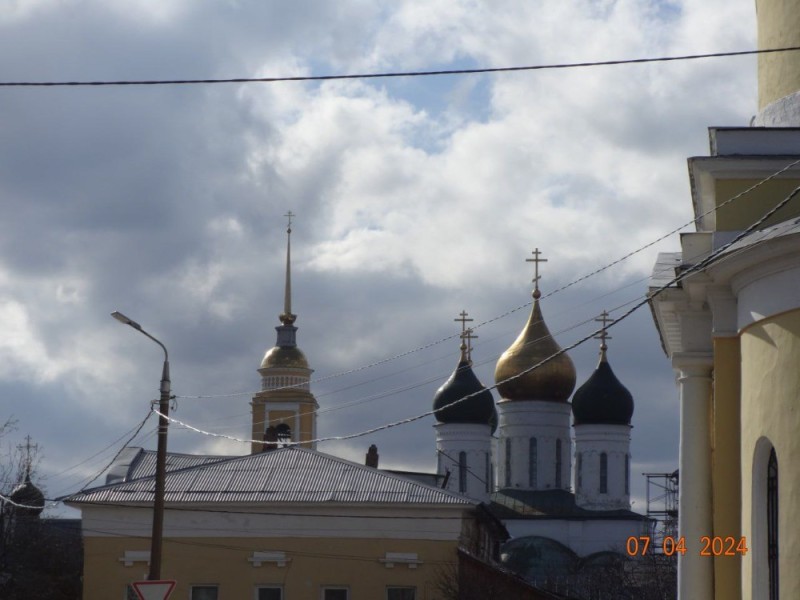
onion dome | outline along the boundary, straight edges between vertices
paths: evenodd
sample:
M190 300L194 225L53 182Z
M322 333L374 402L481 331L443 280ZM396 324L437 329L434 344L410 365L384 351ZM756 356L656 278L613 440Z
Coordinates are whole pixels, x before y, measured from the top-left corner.
M634 409L633 397L629 391L618 379L613 372L607 360L604 344L601 348L601 356L597 367L591 376L575 393L572 400L572 408L575 425L597 424L630 425L631 419Z
M493 434L497 426L497 417L493 397L490 391L481 384L471 367L471 363L466 354L466 346L462 343L462 353L458 365L447 381L438 389L434 397L433 407L437 421L441 423L449 423L491 425Z
M14 488L8 498L12 501L12 508L17 515L32 517L37 516L42 512L45 504L45 500L44 495L40 489L31 482L29 472L26 474L25 481ZM14 504L22 505L22 507L14 506Z
M498 361L495 372L495 380L503 400L517 401L534 400L566 402L574 389L576 381L576 372L573 362L566 353L562 353L537 368L531 368L562 350L550 333L544 321L539 304L538 287L534 293L534 302L530 316L523 330L515 341L502 355Z

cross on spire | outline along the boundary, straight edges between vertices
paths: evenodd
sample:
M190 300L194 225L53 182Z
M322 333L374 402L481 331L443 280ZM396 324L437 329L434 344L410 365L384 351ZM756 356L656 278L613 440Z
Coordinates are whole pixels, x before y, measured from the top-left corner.
M279 318L284 325L292 325L296 319L296 315L291 312L291 246L290 242L292 229L291 228L292 217L296 216L289 210L284 216L288 218L287 231L287 246L286 263L285 284L284 307L284 311Z
M474 335L474 328L468 328L462 333L462 337L466 340L467 348L467 359L470 364L472 363L471 357L472 343L471 343L473 339L476 339L480 336Z
M26 481L30 480L30 474L32 466L33 458L32 454L38 451L38 444L31 444L31 436L27 435L25 439L25 445L19 444L16 448L25 452L25 457L23 462L25 466L25 479Z
M604 310L599 317L594 319L597 322L602 323L602 328L598 334L593 337L601 340L601 353L604 359L605 357L605 353L608 347L606 343L607 339L612 339L610 335L608 335L607 329L609 325L615 322L615 319L611 318L608 312Z
M474 319L468 317L468 313L464 310L462 310L458 317L453 320L456 322L461 322L462 328L461 335L460 333L461 343L460 348L462 361L469 361L469 350L472 349L468 347L466 323L474 321Z
M540 298L541 294L539 290L538 283L540 278L539 271L539 263L548 262L547 259L540 258L542 253L537 247L532 253L535 257L526 259L526 262L533 262L535 269L535 275L533 279L534 287L533 297L536 299Z

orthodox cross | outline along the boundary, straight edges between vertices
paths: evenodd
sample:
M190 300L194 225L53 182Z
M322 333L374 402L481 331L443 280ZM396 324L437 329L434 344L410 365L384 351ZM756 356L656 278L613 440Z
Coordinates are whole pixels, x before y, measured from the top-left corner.
M21 444L16 447L21 451L25 450L25 457L22 463L25 465L26 479L27 481L30 477L30 472L32 467L33 459L32 454L38 451L38 444L31 444L31 436L27 435L25 439L26 441L24 446Z
M466 323L474 321L474 319L468 317L468 313L464 310L462 310L458 317L453 320L456 322L461 322L462 326L462 330L460 337L462 341L461 346L462 355L462 359L469 360L468 348L467 343L467 332Z
M539 292L538 282L540 278L539 271L539 263L547 262L547 259L540 258L541 252L537 247L532 253L535 257L531 259L526 259L526 262L533 262L535 267L535 275L533 280L534 286L534 290L533 295L534 299L538 299L541 295L540 290Z
M612 319L607 312L604 310L599 317L594 319L597 323L598 322L602 323L602 328L595 338L601 340L601 351L605 352L607 348L606 340L612 337L608 335L607 328L610 324L615 322L615 319Z
M291 209L287 214L283 215L288 218L287 228L287 232L291 234L291 231L292 217L297 216L291 212Z
M466 339L467 347L467 359L470 363L472 362L471 357L472 344L471 343L473 339L476 339L480 336L474 335L474 328L469 328L461 335Z

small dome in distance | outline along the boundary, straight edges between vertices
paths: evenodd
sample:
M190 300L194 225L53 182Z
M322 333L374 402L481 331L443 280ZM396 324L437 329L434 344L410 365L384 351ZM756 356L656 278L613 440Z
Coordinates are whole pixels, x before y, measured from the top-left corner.
M469 362L463 355L457 366L448 379L437 391L434 397L433 407L437 421L443 423L479 424L492 426L492 431L496 430L497 420L493 397L490 391L482 385L473 371ZM466 396L470 398L460 400Z
M44 495L40 489L32 483L29 474L25 477L25 481L14 488L8 498L15 504L23 505L23 507L17 507L12 504L12 508L17 515L33 517L39 515L43 510L45 503Z
M572 409L575 425L596 424L630 425L634 407L633 397L629 391L618 379L611 368L606 358L605 350L603 348L598 366L589 378L575 393L572 400Z

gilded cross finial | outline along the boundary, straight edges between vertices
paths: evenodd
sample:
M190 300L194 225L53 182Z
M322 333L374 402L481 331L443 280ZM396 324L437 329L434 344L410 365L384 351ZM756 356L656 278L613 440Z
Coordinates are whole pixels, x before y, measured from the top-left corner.
M468 318L468 313L464 310L462 310L458 317L453 320L456 322L461 322L462 326L462 330L460 335L461 341L460 349L461 351L461 361L469 361L469 350L466 332L467 332L466 323L471 322L475 319Z
M291 230L292 218L296 215L291 212L291 210L284 215L288 219L287 228L287 233L291 234Z
M548 262L547 259L540 258L542 252L537 248L531 253L535 256L532 258L526 259L526 262L533 262L535 269L535 275L533 279L534 287L533 298L537 299L541 297L541 294L539 290L538 282L540 278L539 271L539 263Z
M608 347L606 343L607 339L612 339L610 335L608 335L607 328L610 324L615 322L615 319L611 318L608 312L604 310L599 317L594 319L597 322L602 323L602 330L594 337L601 340L601 357L605 360L605 354Z

